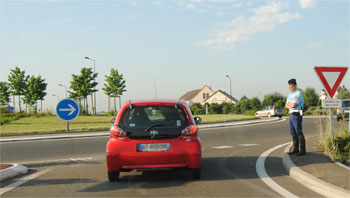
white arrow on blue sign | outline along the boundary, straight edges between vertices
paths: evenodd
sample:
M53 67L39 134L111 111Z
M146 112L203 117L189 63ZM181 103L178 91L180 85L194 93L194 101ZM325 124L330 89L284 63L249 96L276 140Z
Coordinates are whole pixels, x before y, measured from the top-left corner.
M63 99L57 104L56 108L56 112L57 116L63 120L68 121L74 120L79 114L79 106L74 100L70 99Z

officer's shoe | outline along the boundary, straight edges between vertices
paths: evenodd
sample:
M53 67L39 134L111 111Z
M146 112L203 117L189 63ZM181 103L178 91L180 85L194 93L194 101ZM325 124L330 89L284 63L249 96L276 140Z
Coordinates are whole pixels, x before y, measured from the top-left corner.
M305 139L303 135L299 136L298 135L300 147L300 151L295 155L300 156L307 154L306 153L306 146Z
M293 136L293 150L288 153L290 155L297 154L299 151L299 141L297 136Z
M294 147L293 150L288 153L290 155L291 155L299 153L299 149L296 147Z
M300 150L297 154L296 152L296 156L301 156L306 154L306 151L304 150Z

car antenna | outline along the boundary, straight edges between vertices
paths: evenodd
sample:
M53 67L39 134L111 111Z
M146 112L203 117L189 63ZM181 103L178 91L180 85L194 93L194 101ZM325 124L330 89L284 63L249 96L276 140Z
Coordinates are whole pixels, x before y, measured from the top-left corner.
M133 106L130 99L129 102L130 109L133 109Z

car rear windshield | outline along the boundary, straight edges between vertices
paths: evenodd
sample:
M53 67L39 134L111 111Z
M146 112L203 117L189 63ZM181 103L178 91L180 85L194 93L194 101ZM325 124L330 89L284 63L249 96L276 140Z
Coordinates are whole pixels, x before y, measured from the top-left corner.
M119 123L119 126L128 131L141 130L145 130L151 127L154 128L164 127L179 128L185 128L188 124L188 120L185 112L183 108L179 107L171 106L164 106L166 105L161 106L135 106L131 109L129 108L124 110Z
M350 107L350 100L346 100L342 102L342 107Z
M275 109L282 110L283 110L283 107L279 106L275 106Z

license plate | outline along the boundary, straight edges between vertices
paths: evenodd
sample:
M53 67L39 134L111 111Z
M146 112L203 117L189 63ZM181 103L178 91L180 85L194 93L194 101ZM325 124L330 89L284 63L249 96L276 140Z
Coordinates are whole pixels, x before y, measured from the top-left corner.
M137 149L139 151L165 151L170 150L170 143L156 143L154 144L138 144Z

